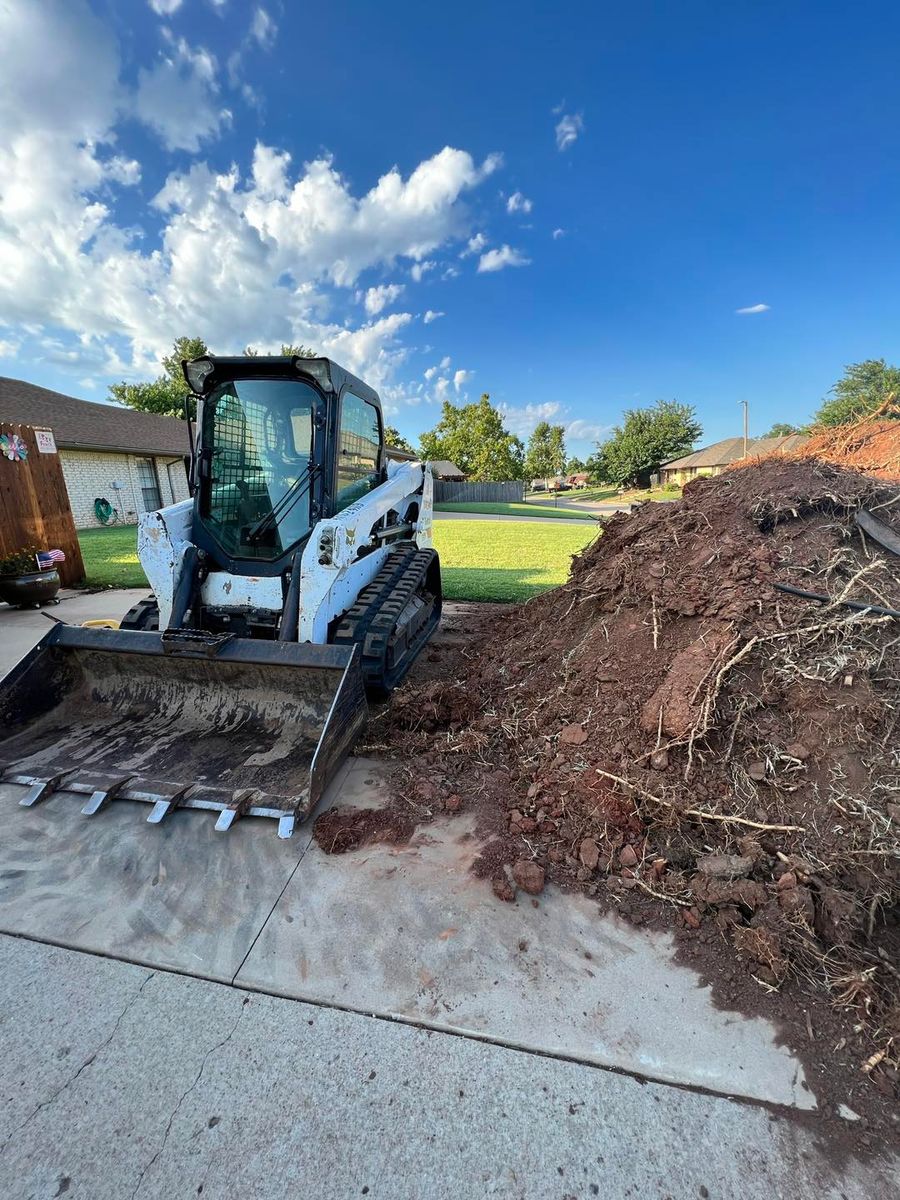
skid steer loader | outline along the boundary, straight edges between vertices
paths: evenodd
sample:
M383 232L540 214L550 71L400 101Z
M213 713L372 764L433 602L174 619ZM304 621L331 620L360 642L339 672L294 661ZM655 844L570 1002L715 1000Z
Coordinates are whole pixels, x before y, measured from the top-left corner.
M148 820L157 823L177 807L215 810L220 831L247 814L276 818L283 838L312 811L367 720L366 694L382 698L398 684L438 623L441 606L440 567L431 543L432 479L427 463L386 461L380 398L372 389L327 358L206 356L183 365L198 411L190 461L191 499L141 516L137 550L154 594L129 612L117 630L56 625L0 684L0 778L29 788L19 803L29 806L62 789L89 796L82 812L91 816L119 797L153 804Z

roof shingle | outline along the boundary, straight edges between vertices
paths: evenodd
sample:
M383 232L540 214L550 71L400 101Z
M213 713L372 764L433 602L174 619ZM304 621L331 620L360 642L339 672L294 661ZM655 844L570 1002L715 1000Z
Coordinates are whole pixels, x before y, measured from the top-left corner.
M683 457L663 463L662 468L668 470L694 469L728 465L744 458L744 445L742 436L726 439L695 451ZM777 451L789 451L797 448L808 440L806 435L795 434L782 437L748 439L747 456L757 456Z
M170 455L179 457L189 452L189 446L186 422L174 418L139 412L128 408L78 399L22 380L0 377L0 421L52 428L58 446L62 448Z

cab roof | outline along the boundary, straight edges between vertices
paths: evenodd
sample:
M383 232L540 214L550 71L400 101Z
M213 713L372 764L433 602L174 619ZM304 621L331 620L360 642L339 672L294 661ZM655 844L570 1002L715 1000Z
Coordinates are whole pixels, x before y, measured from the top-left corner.
M327 394L338 395L347 390L380 408L380 399L377 392L337 363L327 357L275 356L219 356L207 354L189 361L194 362L208 361L213 364L213 370L204 381L202 393L207 394L212 387L225 380L251 376L266 376L286 378L309 378Z

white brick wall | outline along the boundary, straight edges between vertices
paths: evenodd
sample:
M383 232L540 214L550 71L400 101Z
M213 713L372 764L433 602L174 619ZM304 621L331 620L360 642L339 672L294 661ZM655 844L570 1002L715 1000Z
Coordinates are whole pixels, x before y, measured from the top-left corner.
M121 453L60 449L60 457L76 528L91 528L100 525L94 514L94 500L99 497L105 498L120 512L120 522L135 524L144 507L137 464L140 456ZM189 494L183 460L157 455L154 460L163 506L185 499ZM112 487L113 483L122 484L119 489Z

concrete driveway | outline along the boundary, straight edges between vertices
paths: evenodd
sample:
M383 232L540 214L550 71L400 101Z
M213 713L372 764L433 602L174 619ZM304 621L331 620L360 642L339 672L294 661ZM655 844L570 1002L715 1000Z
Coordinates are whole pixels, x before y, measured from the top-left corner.
M209 813L176 809L159 826L146 823L147 805L115 799L94 818L81 815L84 797L56 791L30 809L19 804L24 788L0 784L0 1195L6 1200L156 1200L367 1196L377 1200L502 1197L517 1200L589 1200L594 1196L859 1199L892 1194L899 1159L835 1155L827 1145L846 1124L821 1111L805 1067L768 1021L718 1009L692 969L676 962L671 939L601 914L593 901L548 887L540 897L503 905L470 869L481 839L465 816L438 818L402 845L374 844L344 855L325 855L305 825L289 840L278 840L270 820L239 820L228 834L216 833ZM387 794L385 763L357 758L337 775L323 803L379 807ZM69 597L51 611L71 621L123 614L144 590ZM9 612L0 618L13 661L38 639L48 622L38 613Z
M138 589L112 589L96 593L68 590L61 593L59 604L45 606L41 609L18 609L0 603L0 677L9 671L40 639L50 628L50 618L78 625L89 619L111 618L119 621L137 601L148 595L148 588Z

